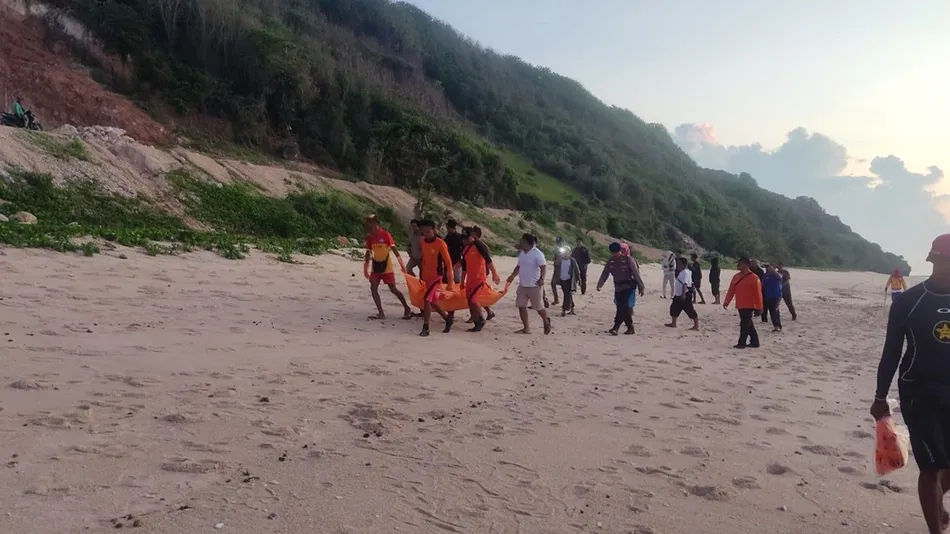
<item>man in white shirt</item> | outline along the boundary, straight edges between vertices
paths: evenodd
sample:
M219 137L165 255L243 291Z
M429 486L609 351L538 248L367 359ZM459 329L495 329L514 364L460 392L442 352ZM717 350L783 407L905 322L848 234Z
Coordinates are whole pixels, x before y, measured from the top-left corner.
M524 328L517 333L530 334L529 317L527 309L529 302L542 319L545 334L550 334L552 329L551 323L543 304L543 286L546 270L546 260L543 253L536 246L537 241L535 236L526 233L522 237L520 244L521 251L518 258L518 264L508 279L509 284L518 276L519 284L516 295L516 303Z
M676 265L676 256L673 252L667 251L661 261L661 265L663 273L662 295L665 300L666 296L666 291L668 285L671 292L671 297L676 294L674 285Z
M674 288L670 310L671 322L664 326L676 329L678 317L684 312L693 321L694 325L690 330L695 331L699 331L699 319L694 307L693 298L693 294L694 288L692 278L692 273L687 267L687 260L681 257L676 259Z

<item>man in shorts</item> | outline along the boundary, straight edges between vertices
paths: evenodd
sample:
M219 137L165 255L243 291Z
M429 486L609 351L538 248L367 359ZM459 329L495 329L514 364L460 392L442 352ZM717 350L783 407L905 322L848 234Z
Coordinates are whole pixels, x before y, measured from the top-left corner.
M364 222L367 233L365 244L366 250L364 261L364 277L370 281L371 293L378 313L368 319L379 320L385 320L385 315L378 290L380 283L386 284L403 306L404 310L403 319L410 319L412 315L410 307L401 291L397 288L392 263L392 253L396 257L402 272L406 273L406 267L391 234L379 226L379 221L375 215L369 215Z
M950 518L943 504L944 494L950 490L950 234L944 234L934 240L927 260L933 265L932 274L926 281L908 290L890 308L883 352L878 368L876 393L870 411L875 420L891 415L887 397L894 375L898 373L898 388L902 415L910 434L910 441L919 470L918 491L922 512L930 534L941 534L950 524Z
M536 247L537 241L535 236L526 233L522 237L519 247L518 263L507 281L511 283L517 275L519 279L519 284L516 295L516 304L524 327L516 333L530 334L528 307L529 303L542 319L545 334L550 334L552 330L551 321L543 304L543 286L546 270L546 260L543 253Z
M694 324L690 331L699 331L699 319L694 307L692 273L687 267L687 259L682 257L676 257L675 281L674 288L670 310L671 322L664 326L671 328L677 328L677 321L680 315L685 312L688 318L692 319Z

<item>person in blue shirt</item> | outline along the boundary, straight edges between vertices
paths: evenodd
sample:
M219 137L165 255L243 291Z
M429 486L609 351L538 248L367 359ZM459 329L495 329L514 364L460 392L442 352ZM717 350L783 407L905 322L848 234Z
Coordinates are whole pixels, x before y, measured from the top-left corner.
M771 319L773 326L773 332L782 332L782 327L779 305L782 301L783 294L782 281L782 275L777 272L774 264L768 264L764 275L762 279L764 304L765 309Z

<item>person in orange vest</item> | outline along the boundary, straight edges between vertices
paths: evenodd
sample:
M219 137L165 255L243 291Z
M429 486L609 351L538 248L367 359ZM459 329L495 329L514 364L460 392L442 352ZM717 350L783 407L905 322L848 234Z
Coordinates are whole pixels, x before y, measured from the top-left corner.
M763 301L762 284L758 276L752 269L752 262L748 257L743 257L738 260L738 272L732 279L723 303L723 308L727 310L734 297L736 302L736 308L740 316L740 333L739 340L734 349L757 348L761 345L755 326L754 316L757 312L761 313L764 305Z

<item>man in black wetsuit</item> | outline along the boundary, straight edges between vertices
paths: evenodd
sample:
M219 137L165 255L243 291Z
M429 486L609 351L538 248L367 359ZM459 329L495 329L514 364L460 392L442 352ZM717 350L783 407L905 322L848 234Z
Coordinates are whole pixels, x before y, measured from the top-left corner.
M453 272L453 279L456 284L462 283L462 270L461 263L465 246L465 238L458 230L458 224L454 219L449 219L446 224L446 235L444 239L446 243L454 267Z
M934 266L929 279L905 292L893 305L889 314L885 344L878 370L875 396L870 412L876 420L891 414L886 398L894 376L898 372L898 388L902 415L909 430L911 444L919 469L918 490L922 511L930 534L940 534L950 523L950 517L943 507L943 495L950 490L950 233L935 238L928 259ZM906 350L901 354L906 338Z

